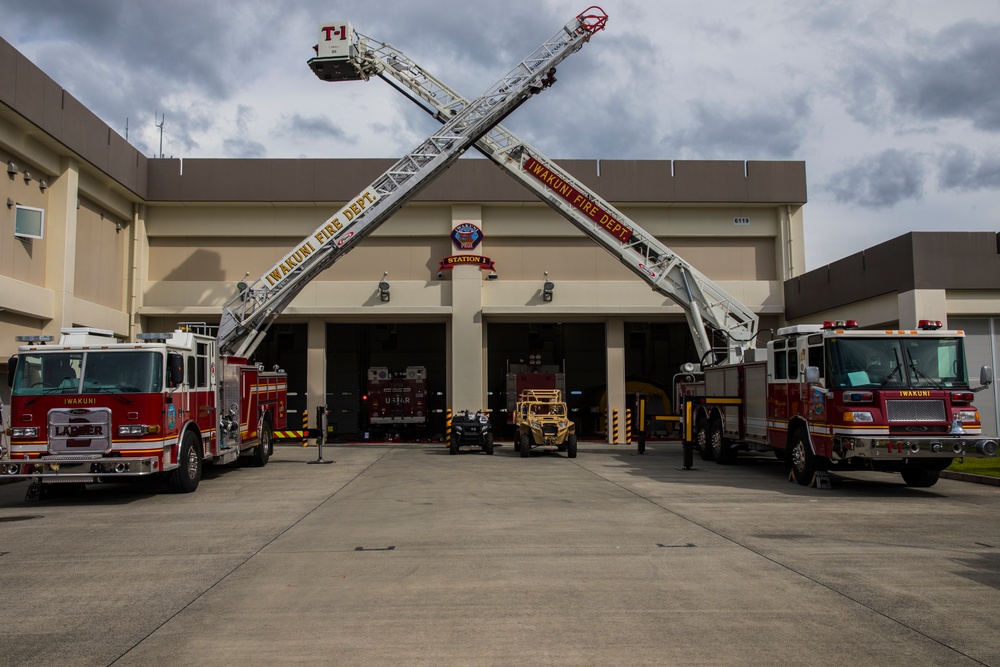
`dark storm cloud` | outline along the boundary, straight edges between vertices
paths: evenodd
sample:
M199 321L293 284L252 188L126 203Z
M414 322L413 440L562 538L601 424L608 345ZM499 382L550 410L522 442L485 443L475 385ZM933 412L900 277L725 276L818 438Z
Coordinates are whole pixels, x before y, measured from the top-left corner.
M358 143L356 138L350 136L340 127L335 124L330 118L322 116L306 116L296 113L283 118L281 130L290 136L302 138L312 141L328 139L354 144Z
M788 159L798 157L801 144L809 129L810 106L805 94L797 94L783 101L743 103L699 101L692 103L693 123L667 139L665 143L685 152L686 156L706 159L732 159L735 155L740 159Z
M171 145L186 151L198 146L191 136L212 122L197 109L184 109L171 102L172 96L192 90L208 104L224 99L253 77L253 68L247 64L266 54L269 45L259 39L259 27L275 20L280 9L267 3L230 5L184 0L170 2L99 0L78 3L55 0L35 0L31 2L1 1L4 38L28 48L37 43L45 45L30 56L33 62L122 135L127 117L131 128L152 121L153 112L167 110Z
M249 123L253 121L256 114L254 109L245 105L238 105L236 112L235 123L223 139L223 152L227 157L240 158L261 158L267 155L266 146L250 138Z
M980 155L965 147L955 145L943 153L938 159L939 179L939 185L944 190L973 191L990 189L995 190L1000 190L1000 153Z
M849 168L834 174L823 188L831 192L838 202L874 209L889 208L903 201L921 198L926 169L923 157L917 152L891 149L863 159Z
M1000 25L966 21L943 29L934 35L922 35L911 37L911 50L907 53L887 53L869 49L857 52L852 64L845 69L842 78L852 115L867 125L881 127L894 121L894 114L921 121L965 120L978 130L1000 132L1000 38Z

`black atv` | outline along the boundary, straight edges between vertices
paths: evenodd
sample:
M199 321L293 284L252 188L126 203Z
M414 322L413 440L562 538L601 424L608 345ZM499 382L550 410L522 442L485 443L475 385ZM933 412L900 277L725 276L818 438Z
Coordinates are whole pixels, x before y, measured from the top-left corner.
M494 451L494 445L492 429L488 414L482 411L473 412L469 411L460 411L453 415L451 437L449 447L450 454L454 455L458 453L461 446L479 446L488 455L492 455Z

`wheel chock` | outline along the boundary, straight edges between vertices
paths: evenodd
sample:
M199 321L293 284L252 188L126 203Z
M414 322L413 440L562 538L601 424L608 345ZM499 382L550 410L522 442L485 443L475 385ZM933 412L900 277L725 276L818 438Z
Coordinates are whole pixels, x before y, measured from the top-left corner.
M809 486L818 489L832 489L829 473L826 471L816 471L814 474Z

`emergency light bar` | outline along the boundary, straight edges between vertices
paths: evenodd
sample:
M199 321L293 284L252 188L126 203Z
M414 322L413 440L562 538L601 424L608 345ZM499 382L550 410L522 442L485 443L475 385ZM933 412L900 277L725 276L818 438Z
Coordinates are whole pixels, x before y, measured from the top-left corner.
M918 328L922 330L936 330L941 329L943 325L941 321L933 320L920 320L918 323Z
M55 339L50 335L19 335L15 337L16 342L29 343L39 343L44 344Z
M155 333L151 332L149 333L141 333L136 335L136 339L143 341L151 341L164 342L171 338L173 334L171 333Z
M827 330L838 329L858 328L859 326L856 320L839 320L835 321L824 321L822 328Z

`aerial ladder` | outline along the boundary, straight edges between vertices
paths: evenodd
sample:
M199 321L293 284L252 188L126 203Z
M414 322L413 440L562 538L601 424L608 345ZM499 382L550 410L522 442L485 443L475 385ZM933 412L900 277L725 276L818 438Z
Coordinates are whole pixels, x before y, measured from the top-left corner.
M533 95L552 85L556 66L578 50L606 25L607 15L599 8L591 7L570 21L476 100L465 102L448 115L442 128L403 157L326 221L256 280L238 282L238 293L224 305L217 334L219 352L239 357L250 357L276 318L310 281L357 245L444 171L481 137ZM316 56L307 62L320 79L331 81L344 78L345 73L356 79L349 61L353 53L348 35L341 27L323 23Z
M726 361L732 363L742 360L747 349L753 346L759 323L757 315L573 176L498 123L480 138L474 147L616 257L657 291L677 303L684 312L703 366ZM352 31L344 35L349 44L354 72L341 72L340 80L380 77L440 121L445 123L467 107L468 101L392 45Z

